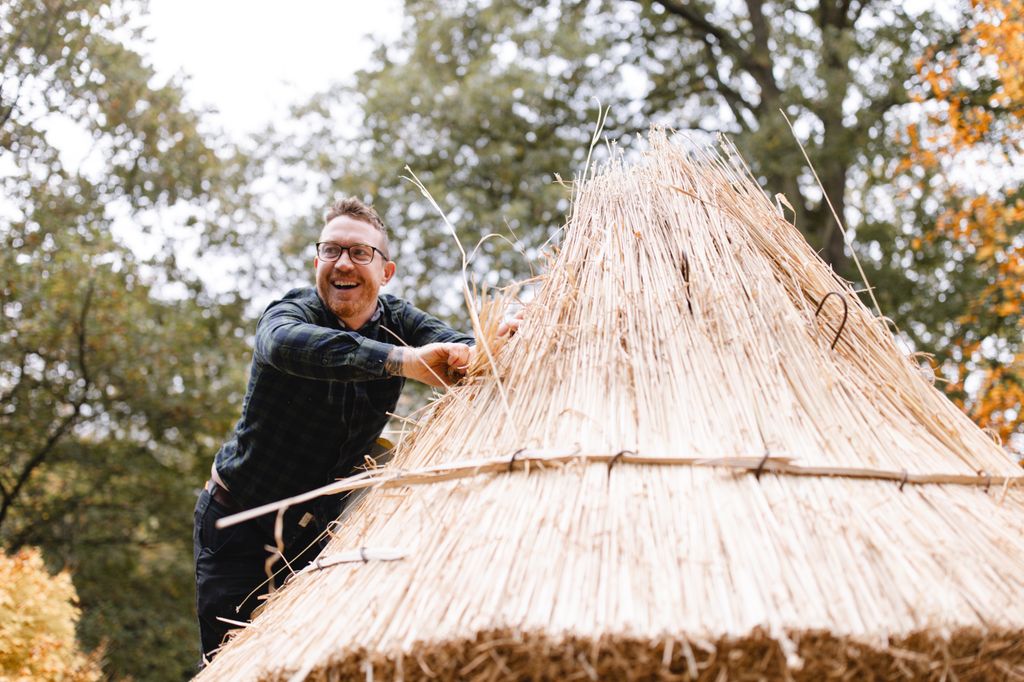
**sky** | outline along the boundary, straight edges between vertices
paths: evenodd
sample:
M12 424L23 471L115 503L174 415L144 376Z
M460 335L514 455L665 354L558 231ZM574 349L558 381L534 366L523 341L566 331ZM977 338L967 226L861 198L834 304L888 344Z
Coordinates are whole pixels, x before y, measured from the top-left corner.
M144 27L144 42L133 45L156 70L159 81L174 76L185 78L186 107L213 111L203 117L210 129L224 132L237 144L269 125L288 120L288 108L339 82L350 82L357 71L367 65L374 45L379 41L392 42L399 37L402 23L401 0L296 0L286 3L275 0L150 0L149 12L137 22ZM151 236L173 236L179 262L194 269L213 290L223 292L237 287L239 283L219 275L227 269L218 265L215 258L199 255L198 236L175 229L181 220L156 218L148 231L141 229L134 218L126 215L114 223L114 233L142 257L152 256L164 242ZM57 119L49 124L68 167L89 163L86 157L91 147L87 133ZM171 285L164 287L165 296L185 295Z
M146 35L152 41L142 49L162 77L178 73L187 75L188 103L195 107L213 107L218 113L212 120L231 134L251 133L276 120L283 120L289 105L299 103L335 82L346 80L367 63L375 39L394 41L401 30L401 0L296 0L287 3L275 0L151 0Z

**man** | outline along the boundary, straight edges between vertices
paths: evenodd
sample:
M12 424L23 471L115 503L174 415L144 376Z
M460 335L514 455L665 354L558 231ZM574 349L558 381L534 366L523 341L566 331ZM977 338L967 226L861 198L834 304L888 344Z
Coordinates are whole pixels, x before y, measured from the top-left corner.
M194 545L198 613L204 658L208 660L231 626L222 620L247 621L267 587L266 566L282 557L267 551L277 547L273 515L223 529L214 527L218 518L300 493L351 474L365 459L393 411L407 377L439 388L459 376L470 362L472 337L455 331L397 297L378 292L395 274L396 264L390 260L385 227L374 209L351 197L333 204L327 214L314 261L316 287L293 290L267 308L259 320L248 388L234 433L216 455L210 478L195 507ZM281 530L283 561L296 572L318 554L323 529L340 513L340 501L319 501L288 509Z

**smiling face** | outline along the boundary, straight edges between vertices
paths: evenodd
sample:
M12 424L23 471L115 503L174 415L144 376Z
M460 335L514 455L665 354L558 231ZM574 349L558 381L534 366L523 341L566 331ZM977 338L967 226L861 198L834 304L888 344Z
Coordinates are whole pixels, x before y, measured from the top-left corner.
M384 260L380 253L374 251L374 258L369 264L361 265L352 262L346 250L336 261L324 261L315 257L316 287L321 298L338 319L351 329L358 329L370 319L375 311L380 288L390 280L395 271L395 263ZM319 241L334 243L344 247L356 244L366 244L385 251L384 234L371 224L343 214L331 220L322 230Z

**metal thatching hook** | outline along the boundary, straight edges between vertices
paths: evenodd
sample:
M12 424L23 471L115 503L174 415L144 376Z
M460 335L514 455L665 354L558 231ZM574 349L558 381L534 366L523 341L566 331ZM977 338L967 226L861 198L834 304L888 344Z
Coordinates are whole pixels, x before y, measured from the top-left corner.
M610 460L607 467L609 476L612 468L617 461L625 455L636 455L637 453L631 450L623 449L614 455Z
M840 292L832 291L825 295L818 304L815 313L815 317L817 317L827 299L831 296L838 296L844 307L843 317L830 348L834 350L835 347L844 329L848 316L848 303L845 297Z
M903 477L898 487L899 492L902 492L904 487L908 480L909 476L908 472L905 468L903 471Z
M517 457L526 450L524 448L520 448L513 453L509 459L507 473L511 473L513 471L513 467Z
M763 473L765 465L770 455L769 451L766 449L764 455L757 466L754 472L756 481L758 481Z

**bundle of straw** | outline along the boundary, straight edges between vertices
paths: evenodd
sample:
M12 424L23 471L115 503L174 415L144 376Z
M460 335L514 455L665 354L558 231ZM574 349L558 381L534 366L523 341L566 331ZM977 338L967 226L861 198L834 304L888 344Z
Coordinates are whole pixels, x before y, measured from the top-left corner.
M497 354L497 369L474 376L439 399L422 428L400 445L391 465L334 488L371 487L340 527L323 555L338 561L298 573L226 647L199 679L584 679L723 679L745 675L793 679L1024 678L1024 491L1016 464L924 378L887 329L826 266L752 179L733 151L692 150L656 131L638 164L613 161L579 185L558 260L516 336Z

